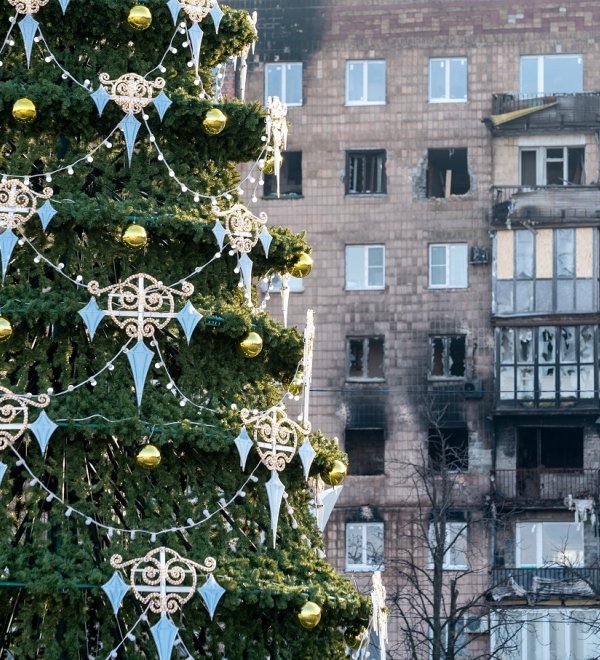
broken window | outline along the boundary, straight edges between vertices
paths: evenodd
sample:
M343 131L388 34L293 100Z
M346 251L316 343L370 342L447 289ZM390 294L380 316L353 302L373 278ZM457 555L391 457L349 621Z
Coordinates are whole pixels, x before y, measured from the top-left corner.
M499 328L497 332L498 352L499 396L501 400L517 400L538 405L559 405L580 400L589 400L595 397L594 381L595 377L595 334L593 326L545 326L533 328Z
M385 451L384 434L384 428L347 428L345 431L345 444L344 449L348 456L348 473L351 475L377 475L384 474L384 455Z
M347 338L347 349L348 353L347 364L348 365L347 376L350 379L371 379L382 380L384 377L383 365L384 351L384 341L383 337L355 337L353 338Z
M428 449L429 465L435 472L452 471L468 471L468 428L430 428L428 435Z
M583 91L583 61L581 55L567 54L554 54L552 55L522 56L520 62L520 94L524 97L533 97L546 95L559 94L579 93Z
M583 428L571 427L519 427L517 437L517 470L538 470L542 468L554 469L582 470L584 465L584 441Z
M522 186L533 186L584 184L584 159L585 151L584 147L537 147L535 148L525 148L520 150L520 161L521 175L520 182Z
M283 160L280 172L280 187L279 191L281 197L302 196L302 151L289 151L283 153ZM277 196L277 183L275 174L264 175L263 197L273 197Z
M386 193L386 174L385 170L386 154L385 150L369 150L365 151L350 151L346 152L346 194L381 194Z
M453 378L463 378L465 374L466 342L466 335L444 335L430 337L430 377Z
M470 190L470 177L468 169L466 148L447 148L443 149L429 148L428 153L427 184L427 197L443 198L452 195L464 195Z

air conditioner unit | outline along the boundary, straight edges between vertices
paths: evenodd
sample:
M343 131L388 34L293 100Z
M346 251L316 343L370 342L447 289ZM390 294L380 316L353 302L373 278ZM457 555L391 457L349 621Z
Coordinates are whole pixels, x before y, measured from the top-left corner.
M476 265L482 265L488 263L488 248L484 246L472 246L470 252L470 263Z
M465 399L479 399L483 398L483 387L481 381L477 379L472 379L464 382L464 387L463 391Z
M483 616L479 617L475 616L466 617L465 626L465 632L471 634L481 634L489 632L489 620L487 616Z

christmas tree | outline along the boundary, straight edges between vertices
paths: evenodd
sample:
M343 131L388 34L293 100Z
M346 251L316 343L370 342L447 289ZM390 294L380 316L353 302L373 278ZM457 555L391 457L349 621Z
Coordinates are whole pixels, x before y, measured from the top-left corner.
M305 334L272 321L256 297L256 280L278 274L306 275L311 265L304 237L276 227L244 205L267 166L277 170L285 143L285 110L274 100L267 110L223 93L233 57L243 73L245 58L257 37L253 17L209 0L147 0L142 4L111 0L1 0L0 23L6 30L0 49L1 178L0 189L0 336L3 354L0 393L0 658L33 658L339 658L358 640L370 617L370 603L328 565L322 552L323 501L343 478L345 457L333 441L309 430L308 405L313 333L310 314ZM240 182L237 163L250 163L247 177ZM301 398L293 414L284 405L291 397Z

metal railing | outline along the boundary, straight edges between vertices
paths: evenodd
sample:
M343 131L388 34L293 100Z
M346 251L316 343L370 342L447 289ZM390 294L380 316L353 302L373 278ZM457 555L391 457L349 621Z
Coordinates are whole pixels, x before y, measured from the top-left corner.
M532 504L551 501L559 502L569 495L575 498L589 498L598 496L600 471L596 469L535 468L530 469L496 470L493 479L496 494L505 499L524 504Z

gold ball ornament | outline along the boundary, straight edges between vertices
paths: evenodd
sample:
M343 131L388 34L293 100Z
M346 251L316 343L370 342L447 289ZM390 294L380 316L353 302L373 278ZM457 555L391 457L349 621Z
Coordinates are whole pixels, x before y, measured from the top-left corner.
M135 249L139 249L145 247L149 241L145 227L135 224L131 224L126 229L122 236L123 243L129 247Z
M351 627L346 629L344 633L344 640L347 646L355 650L360 648L365 638L366 629L363 627Z
M269 175L274 174L275 168L275 162L273 157L264 160L260 168L264 174Z
M322 480L327 484L331 486L336 486L342 484L346 476L347 472L347 467L343 462L339 460L335 460L332 469L328 472L321 475Z
M161 463L161 454L157 447L151 444L148 444L143 447L136 456L136 461L137 465L145 469L150 470L155 469Z
M37 111L34 103L28 98L24 97L19 99L13 104L12 113L13 117L18 121L22 123L31 123L36 119Z
M0 342L6 341L12 336L13 332L12 326L8 320L4 317L0 317Z
M244 339L239 343L239 350L244 357L253 358L259 355L263 346L263 341L259 334L253 331L248 333Z
M302 392L303 386L303 378L301 375L297 375L290 384L288 388L288 392L293 396L300 396Z
M128 24L135 29L141 31L146 30L152 24L152 15L149 9L143 5L135 5L130 10L127 19Z
M208 110L202 122L202 128L207 134L212 136L217 135L223 131L226 125L227 118L223 112L217 108L213 108Z
M296 262L290 267L289 273L294 277L299 278L303 278L307 276L311 273L313 264L313 260L309 254L305 253L301 253L298 258Z
M321 617L321 607L317 604L311 601L307 601L302 607L297 616L299 621L300 625L306 629L311 629L315 627L319 624Z

